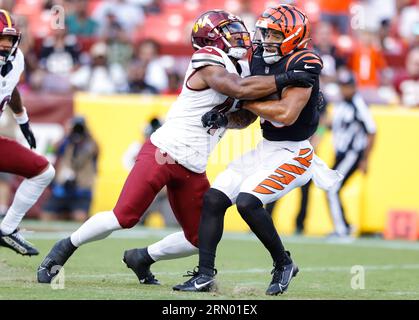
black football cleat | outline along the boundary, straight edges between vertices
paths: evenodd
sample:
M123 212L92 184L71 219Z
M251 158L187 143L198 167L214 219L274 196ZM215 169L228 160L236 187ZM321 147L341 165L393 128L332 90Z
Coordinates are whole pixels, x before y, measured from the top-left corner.
M19 233L19 229L17 229L12 233L7 235L3 234L0 230L0 246L6 247L11 249L17 253L22 255L25 256L31 256L38 255L39 251L33 246L33 244L23 238L23 236Z
M214 268L214 276L211 276L198 272L198 268L195 268L194 271L188 271L186 276L190 276L192 278L182 284L177 285L172 288L176 291L195 292L209 292L215 290L215 279L214 277L217 272Z
M274 295L283 294L287 289L292 278L296 276L299 271L298 266L292 262L292 259L290 264L279 266L275 266L271 273L273 276L272 280L266 292L267 295ZM289 252L286 253L290 256Z
M57 242L42 262L37 271L37 277L38 283L50 283L56 275L58 275L59 271L68 259L74 252L77 248L71 242L70 238L66 238L61 240Z
M143 248L139 249L133 249L124 251L123 261L126 265L129 268L135 273L138 279L141 284L156 285L160 285L159 281L158 281L150 270L150 267L152 263L152 260L147 251L147 248Z

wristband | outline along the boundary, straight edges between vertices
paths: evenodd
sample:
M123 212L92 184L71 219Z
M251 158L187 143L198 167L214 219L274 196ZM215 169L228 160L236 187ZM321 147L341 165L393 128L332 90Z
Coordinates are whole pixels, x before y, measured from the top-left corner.
M23 107L23 112L19 115L13 114L14 117L16 121L19 125L26 123L29 121L29 118L25 107Z

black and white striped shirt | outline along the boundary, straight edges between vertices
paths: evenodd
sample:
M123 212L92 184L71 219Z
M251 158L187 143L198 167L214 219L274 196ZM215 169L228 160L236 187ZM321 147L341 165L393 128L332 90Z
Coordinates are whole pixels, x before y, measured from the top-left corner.
M332 127L334 148L336 152L340 152L345 153L351 150L359 152L365 149L367 145L367 134L372 134L376 132L376 126L367 104L366 104L360 94L355 94L351 101L342 101L335 104Z

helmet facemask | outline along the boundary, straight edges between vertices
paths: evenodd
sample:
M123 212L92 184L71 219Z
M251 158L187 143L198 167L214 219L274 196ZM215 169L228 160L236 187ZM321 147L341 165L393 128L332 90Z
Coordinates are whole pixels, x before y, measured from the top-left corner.
M222 36L221 38L224 43L227 50L227 55L237 60L239 60L245 57L249 48L251 48L251 44L250 35L243 23L236 21L230 22L220 26L219 29Z
M12 46L8 49L0 49L0 68L4 65L9 61L13 60L14 57L18 48L18 47L20 40L20 34L17 35L13 34L8 35L6 32L6 35L4 29L3 32L0 36L0 38L8 36L12 39ZM16 32L14 28L14 32Z
M285 38L282 32L277 30L263 27L257 27L254 36L253 43L258 46L262 46L263 50L263 58L266 64L273 64L279 61L283 55L281 51L281 45Z

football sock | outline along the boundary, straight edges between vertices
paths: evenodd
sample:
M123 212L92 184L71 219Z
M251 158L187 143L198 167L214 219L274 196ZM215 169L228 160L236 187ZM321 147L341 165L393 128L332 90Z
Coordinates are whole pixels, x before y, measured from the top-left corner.
M110 235L113 231L122 229L113 211L106 211L104 212L98 213L89 218L80 228L71 235L71 242L74 246L78 247L86 243L94 241L103 239Z
M282 266L291 263L291 260L285 252L283 245L274 225L272 219L268 213L263 207L262 203L256 196L246 193L240 193L236 202L239 213L249 226L252 231L269 251L276 266Z
M13 202L2 222L0 226L1 232L6 235L15 231L26 213L35 203L49 184L55 175L55 171L52 165L49 165L45 171L38 175L29 179L24 179L18 188L14 197Z
M185 257L198 253L198 248L191 244L185 237L184 233L182 231L171 234L167 236L161 240L147 247L150 256L154 261L176 259L176 258Z
M210 188L204 196L203 206L199 231L199 272L212 276L213 277L216 252L217 246L221 239L224 225L224 216L226 211L232 204L231 200L222 192L216 189Z

